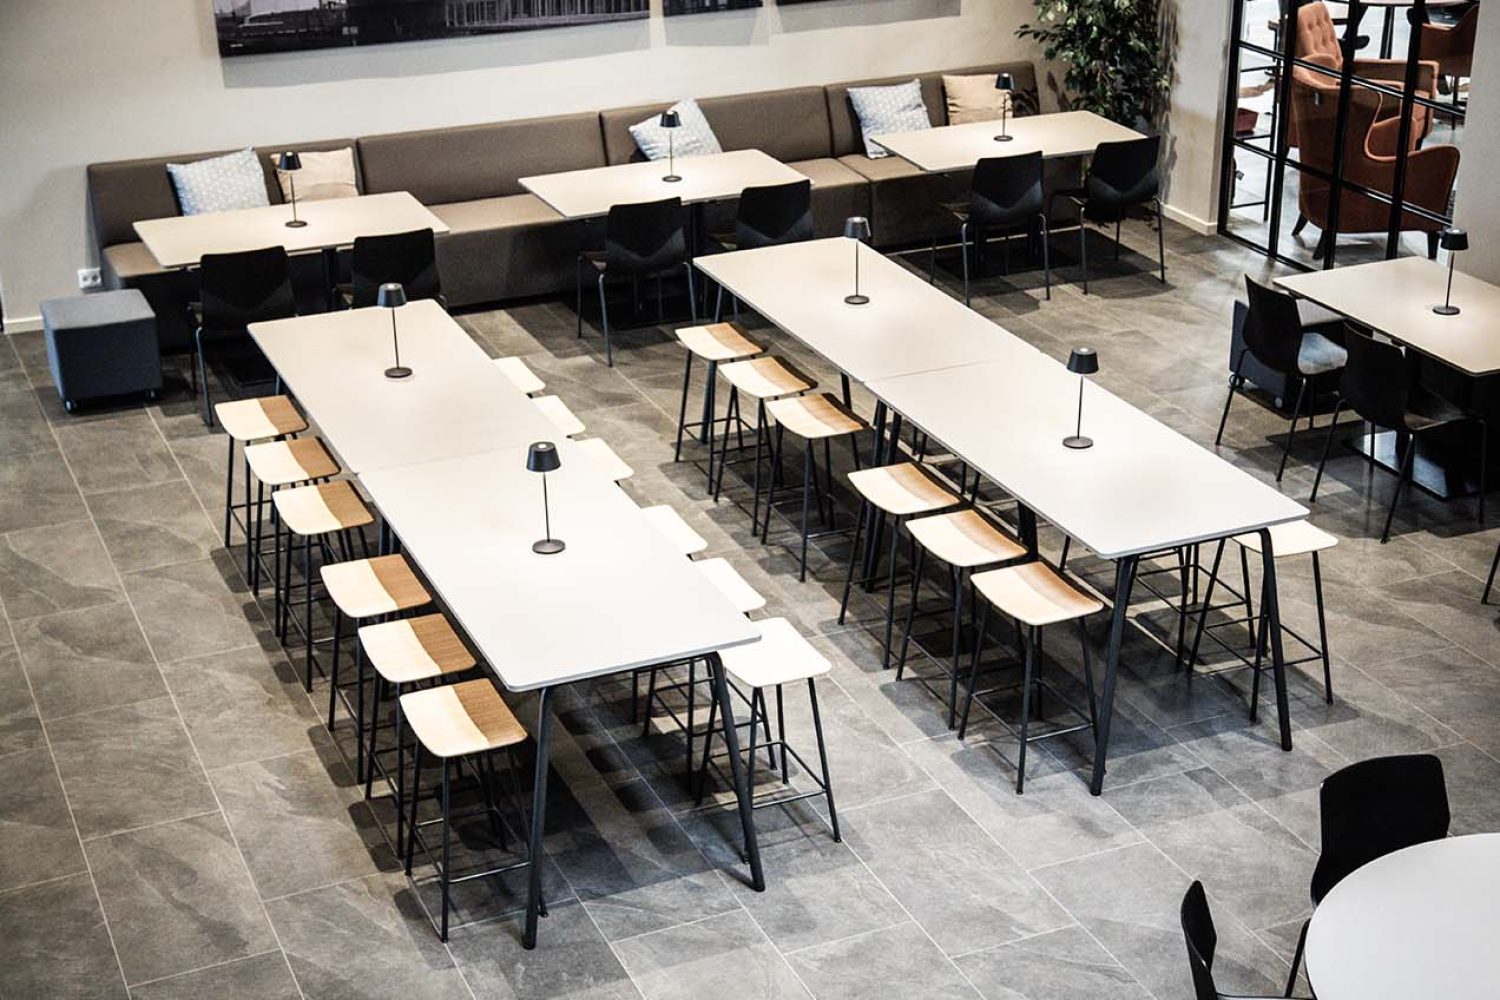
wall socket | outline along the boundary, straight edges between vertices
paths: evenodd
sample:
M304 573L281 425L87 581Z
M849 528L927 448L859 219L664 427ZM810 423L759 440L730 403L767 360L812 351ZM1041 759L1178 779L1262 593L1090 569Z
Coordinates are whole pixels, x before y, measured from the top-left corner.
M77 270L77 282L79 290L93 290L102 287L102 276L99 268L85 268Z

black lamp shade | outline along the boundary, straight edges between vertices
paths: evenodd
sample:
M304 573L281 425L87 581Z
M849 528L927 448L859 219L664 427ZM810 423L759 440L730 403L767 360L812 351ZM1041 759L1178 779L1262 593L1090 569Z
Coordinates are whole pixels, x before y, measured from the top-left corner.
M855 216L846 219L844 230L844 236L849 239L860 240L868 240L871 235L870 223L866 217Z
M380 285L377 294L377 305L380 307L393 309L406 305L407 299L403 284L392 282Z
M1006 72L1002 72L997 75L995 83L995 89L1002 91L1012 91L1014 88L1014 80L1012 74Z
M663 128L672 129L680 128L681 120L679 113L674 110L667 110L662 113L658 124Z
M278 160L278 168L283 171L296 171L301 169L302 165L299 152L293 151L285 151L280 154Z
M527 470L534 472L545 473L555 471L560 467L560 458L555 445L551 442L545 441L532 443L529 449L527 459Z
M1439 243L1442 249L1452 252L1460 252L1468 250L1469 244L1466 230L1457 228L1448 228L1440 231Z
M1088 347L1072 349L1067 365L1067 370L1075 374L1084 375L1092 375L1099 371L1098 357L1095 349Z

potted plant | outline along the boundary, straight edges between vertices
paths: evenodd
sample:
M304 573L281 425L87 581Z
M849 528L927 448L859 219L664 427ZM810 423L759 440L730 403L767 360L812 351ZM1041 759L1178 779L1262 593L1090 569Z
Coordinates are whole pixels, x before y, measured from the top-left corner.
M1035 0L1036 22L1022 25L1017 31L1018 37L1035 39L1044 46L1044 58L1065 63L1065 107L1088 110L1122 124L1151 127L1166 104L1171 75L1157 0Z

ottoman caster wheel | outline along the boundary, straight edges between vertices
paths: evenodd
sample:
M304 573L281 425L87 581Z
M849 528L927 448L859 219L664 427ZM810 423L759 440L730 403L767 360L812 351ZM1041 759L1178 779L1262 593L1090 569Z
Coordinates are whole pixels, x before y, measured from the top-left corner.
M76 412L77 405L75 401L71 400L64 400L63 404L66 412L71 413Z

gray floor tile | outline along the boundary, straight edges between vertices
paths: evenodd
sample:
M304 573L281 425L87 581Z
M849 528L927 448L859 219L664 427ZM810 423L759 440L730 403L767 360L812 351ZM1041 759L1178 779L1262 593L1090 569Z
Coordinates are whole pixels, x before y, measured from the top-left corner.
M478 1000L633 1000L641 995L583 907L575 903L551 906L544 923L545 931L535 952L522 950L514 921L491 921L457 929L451 934L449 946L467 983Z
M693 1000L713 996L732 996L746 1000L777 1000L810 996L789 967L746 913L737 911L618 942L614 949L646 1000Z
M127 982L147 982L216 963L257 955L277 947L276 940L222 815L216 814L162 824L87 842L88 858Z
M126 1000L128 995L92 882L86 873L48 882L0 895L0 994L18 997L44 997L54 1000Z
M126 589L157 657L162 663L253 645L265 635L264 624L250 594L237 573L234 560L221 550L210 558L125 575Z
M0 755L45 747L45 739L28 683L21 666L19 653L11 646L0 648Z
M56 448L52 433L29 387L15 387L6 372L0 371L0 461L6 461L16 456Z
M63 612L21 622L15 631L26 674L43 719L51 719L160 697L168 693L130 605L112 604L83 610Z
M958 957L955 962L987 1000L1076 1000L1080 998L1109 998L1113 1000L1149 1000L1151 995L1091 937L1078 925Z
M16 531L0 537L0 597L11 620L15 621L60 611L73 610L117 602L123 598L119 584L102 543L92 524L85 520L59 526Z
M1443 762L1451 812L1450 834L1457 835L1500 831L1500 761L1470 744L1462 744L1457 746L1438 750L1437 754Z
M199 559L208 555L221 544L221 538L186 481L175 481L97 495L89 498L89 506L111 557L119 571L124 573Z
M87 870L76 832L50 753L42 749L0 757L0 891Z
M0 533L63 524L86 516L86 509L77 487L60 451L53 447L13 457L0 462Z
M183 974L132 988L131 993L134 1000L198 1000L209 997L219 1000L301 1000L301 995L281 952L277 950L257 956L233 961L198 971Z
M89 494L145 485L181 478L182 474L157 429L143 409L106 420L70 422L57 429L57 438L83 492Z
M848 1000L884 995L919 996L933 1000L973 1000L980 996L957 967L914 924L909 923L797 952L788 958L797 973L819 999Z

